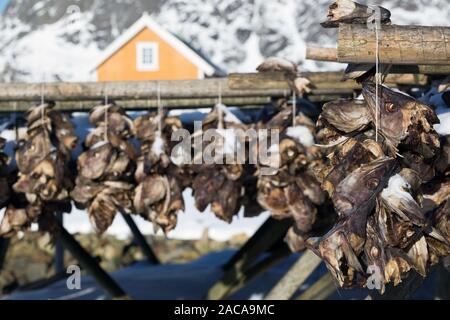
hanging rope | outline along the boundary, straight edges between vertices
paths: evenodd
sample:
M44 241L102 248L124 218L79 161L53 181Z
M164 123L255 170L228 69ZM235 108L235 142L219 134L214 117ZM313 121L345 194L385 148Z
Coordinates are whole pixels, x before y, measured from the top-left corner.
M223 121L222 101L222 86L220 82L219 81L218 90L218 106L219 104L218 111L218 127L219 129L223 129L224 126Z
M157 88L157 98L158 116L158 133L160 137L162 135L163 123L163 108L161 98L161 89L160 84L158 81Z
M293 127L297 126L296 125L296 115L297 111L296 104L296 93L294 89L293 91L293 101L292 105L293 121Z
M377 143L379 136L380 116L379 93L381 82L381 77L379 68L380 66L380 62L379 35L379 31L381 27L380 24L380 18L377 13L379 9L373 5L372 9L374 10L375 18L374 22L375 26L376 46L376 50L375 65L376 69L375 78L376 93L375 102L376 106L375 125L375 139Z
M46 108L44 106L45 102L44 87L44 82L42 82L40 87L41 95L41 106L40 104L41 111L41 115L42 125L44 129L44 135L47 137L45 138L49 138L49 137L45 123L45 112ZM49 150L44 150L44 153L47 154ZM44 145L46 145L45 143Z
M107 142L109 141L108 136L108 108L109 110L108 103L108 95L105 87L105 119L105 126L104 137L104 141Z

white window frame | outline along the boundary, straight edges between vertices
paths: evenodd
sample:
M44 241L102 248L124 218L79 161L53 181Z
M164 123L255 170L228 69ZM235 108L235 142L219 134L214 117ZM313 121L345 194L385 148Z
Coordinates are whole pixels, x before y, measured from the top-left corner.
M159 71L159 44L156 42L138 42L136 46L136 58L137 63L136 67L138 71L148 72L151 71ZM144 64L143 61L143 52L145 49L149 49L153 50L153 62L150 64Z

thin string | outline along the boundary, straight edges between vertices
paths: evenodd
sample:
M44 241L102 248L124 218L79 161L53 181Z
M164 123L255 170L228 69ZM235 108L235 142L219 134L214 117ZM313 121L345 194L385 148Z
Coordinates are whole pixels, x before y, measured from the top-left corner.
M105 123L104 140L106 142L108 142L108 108L109 110L108 103L108 95L106 89L105 90Z
M376 45L376 72L375 76L376 96L376 120L376 131L375 133L376 137L376 142L378 142L379 133L380 117L379 93L380 85L380 81L381 79L379 69L380 60L379 57L379 34L378 23L379 22L375 21L375 25Z
M163 112L163 108L161 100L161 89L160 84L158 81L157 88L157 99L158 117L159 117L158 122L158 130L159 136L161 136L162 130Z
M293 91L293 102L292 106L293 118L293 127L297 126L296 125L296 115L297 111L296 104L296 93L294 89Z
M219 106L218 111L218 127L219 129L223 129L223 120L222 103L222 86L220 82L219 81L218 90L218 102Z
M44 106L45 100L44 87L45 85L43 81L41 84L41 106L41 115L42 125L44 130L44 134L46 138L49 138L49 133L47 130L45 123L45 110L46 108ZM45 153L46 156L48 154L48 150L46 150L44 148L43 152ZM47 145L46 143L45 145Z
M17 117L17 101L14 101L13 114L14 131L15 133L15 141L19 140L18 139L18 134Z

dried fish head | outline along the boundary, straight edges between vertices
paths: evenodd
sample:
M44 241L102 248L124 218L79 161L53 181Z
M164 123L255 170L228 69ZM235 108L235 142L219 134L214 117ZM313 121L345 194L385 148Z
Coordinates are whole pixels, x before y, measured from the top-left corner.
M112 159L117 157L117 153L115 151L109 143L103 143L97 147L95 146L86 152L82 154L78 160L78 168L80 175L86 179L94 180L98 179L104 175Z
M55 200L62 187L62 172L56 163L51 159L47 158L38 164L29 175L21 175L18 181L14 184L13 189L17 192L29 194L36 194L43 200Z
M34 136L30 139L26 141L19 141L18 147L16 151L16 159L17 165L21 173L27 174L31 172L36 165L48 156L52 148L52 146L48 135L44 131L40 131L40 133Z
M241 195L241 189L239 185L230 180L225 180L225 181L218 194L214 198L211 204L211 209L218 218L226 222L231 223L233 218L233 216L237 214L240 208L240 204L239 199Z
M340 100L327 103L323 106L323 110L320 117L327 123L343 133L350 133L356 131L362 131L370 124L372 119L370 111L366 102L362 100Z
M409 136L411 127L416 126L420 126L420 130L436 137L430 141L421 141L424 145L432 144L427 147L437 152L440 148L437 135L433 128L433 124L440 122L433 110L426 105L421 103L413 98L401 93L392 90L385 86L380 86L379 93L379 114L378 118L380 132L386 140L392 156L397 153L399 144ZM363 86L363 95L368 105L372 115L372 120L374 124L377 118L376 113L377 108L376 101L376 85L367 81Z
M336 191L333 195L333 202L337 211L340 216L349 216L356 213L367 215L374 208L377 195L383 190L392 174L397 162L392 158L382 158L363 165L354 171L349 175L337 186Z

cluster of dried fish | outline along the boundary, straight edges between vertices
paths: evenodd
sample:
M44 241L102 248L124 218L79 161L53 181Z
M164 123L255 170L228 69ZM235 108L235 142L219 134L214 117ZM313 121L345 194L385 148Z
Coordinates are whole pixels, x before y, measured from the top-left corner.
M293 119L293 109L284 102L279 113L266 123L256 125L259 129L264 128L268 130L279 130L279 142L269 141L268 156L267 161L262 161L258 165L257 173L258 178L257 191L257 200L262 207L270 212L275 219L293 219L294 225L288 232L286 240L293 252L303 250L306 239L310 237L314 226L319 223L318 207L324 205L326 200L325 193L321 190L320 183L316 180L314 172L321 170L323 163L321 151L315 145L315 126L313 122L301 113ZM259 143L258 147L260 154L264 154L265 144Z
M104 232L112 223L117 212L131 213L133 209L134 174L136 166L137 152L131 140L134 134L134 123L125 113L123 109L113 104L96 106L90 113L89 120L96 127L86 138L84 145L88 150L81 154L78 160L78 174L75 187L71 194L74 201L82 208L87 208L91 222L98 233Z
M202 212L211 204L211 209L218 218L230 223L245 202L250 205L250 201L245 201L245 183L251 184L248 179L247 157L240 159L239 155L247 154L236 151L245 147L246 138L241 134L239 129L245 130L246 126L222 104L217 104L202 122L202 128L193 134L193 160L190 169L193 176L192 190L197 209Z
M441 147L440 139L433 126L438 120L434 111L424 104L406 95L381 86L376 100L376 88L373 83L367 82L363 84L363 100L336 101L326 104L318 122L320 130L319 136L330 149L327 165L318 176L324 190L329 193L339 217L337 223L324 237L308 242L312 249L324 259L329 269L343 287L364 286L373 272L379 285L378 289L383 293L386 283L399 284L405 274L412 268L425 277L430 265L437 263L439 259L450 254L450 244L448 217L448 204L442 204L448 196L448 187L442 186L436 188L426 194L427 185L438 186L432 180L448 171L448 148Z
M17 181L13 185L14 193L11 198L0 227L0 235L11 235L34 222L46 223L46 229L51 228L50 221L46 219L47 215L57 212L70 212L71 207L69 193L73 186L72 179L72 173L68 165L72 150L76 147L78 139L74 131L74 127L67 116L53 109L54 105L45 103L35 107L29 110L26 115L27 125L26 130L19 130L18 144L15 156L19 172Z
M135 178L138 184L134 197L134 207L137 213L147 220L153 222L156 231L160 228L166 233L170 231L176 227L178 214L184 211L184 202L182 196L182 192L185 187L189 185L189 178L186 179L183 168L174 164L169 156L174 146L171 139L172 133L183 127L179 118L173 117L163 117L159 114L149 114L137 118L134 123L136 130L136 135L141 143L141 154L137 162L137 169L135 174Z

